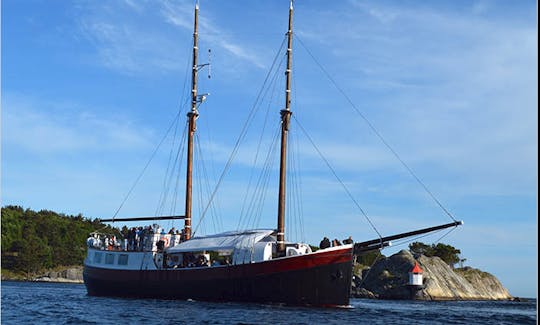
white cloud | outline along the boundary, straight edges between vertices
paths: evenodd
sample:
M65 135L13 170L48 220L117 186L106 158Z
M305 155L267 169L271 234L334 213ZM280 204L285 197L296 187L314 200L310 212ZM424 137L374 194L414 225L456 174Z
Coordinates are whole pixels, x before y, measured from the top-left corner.
M113 117L99 117L92 113L90 109L83 109L74 103L37 101L21 95L15 95L11 93L3 93L3 135L2 139L3 145L34 153L45 154L66 154L75 152L86 151L100 152L112 150L131 150L137 148L151 147L149 139L153 138L153 132L125 118Z
M173 2L165 1L160 3L160 11L162 15L168 23L181 27L190 31L193 31L193 22L194 12L193 3L183 2ZM199 20L199 25L203 26L207 29L211 29L207 19L200 17Z
M335 13L321 12L310 12L314 17L302 29L315 31L312 35L315 43L334 50L329 71L391 145L422 179L428 178L452 192L464 194L533 195L537 184L537 85L537 35L536 26L477 15L480 9L487 10L486 6L479 3L477 8L466 8L465 12L421 5L410 7L392 6L379 3L352 1L353 7L344 12L338 7ZM349 168L362 167L362 159L375 165L380 158L382 168L395 168L386 157L374 151L356 154L355 148L385 148L372 133L367 143L352 143L327 150L334 161L340 161ZM365 134L355 134L359 124L364 128L368 128L361 120L346 118L335 124L333 118L328 116L326 129L342 136L350 129L347 139L364 139ZM339 117L356 115L347 102L337 94L336 102L330 105ZM336 24L319 24L314 22L334 20L337 16L342 17ZM370 23L364 16L373 17L377 23ZM315 110L316 102L312 101L309 108ZM330 85L328 96L335 92Z
M266 68L259 58L260 56L252 52L249 46L243 44L239 44L231 40L226 36L227 32L223 31L215 22L203 15L199 12L199 37L205 37L206 41L225 50L238 59L248 62L259 68ZM163 2L161 12L167 22L192 32L193 30L193 7L192 3L178 2Z
M99 57L100 63L109 68L128 74L156 72L164 73L181 71L185 65L185 60L191 57L187 51L188 47L187 38L191 39L193 28L193 3L189 1L174 1L142 2L124 1L124 3L116 2L103 4L92 2L85 6L81 6L78 18L81 32L92 41ZM199 14L199 38L210 44L211 47L221 48L236 60L245 61L259 68L265 68L258 55L247 46L239 44L227 37L228 33L224 31L208 18L211 14L205 15ZM181 30L179 34L177 27Z
M151 71L154 73L161 73L173 71L180 71L184 66L184 60L180 60L181 48L171 40L161 35L134 25L123 23L108 21L101 21L92 17L81 20L81 30L94 42L100 61L100 63L109 68L128 74L132 74Z

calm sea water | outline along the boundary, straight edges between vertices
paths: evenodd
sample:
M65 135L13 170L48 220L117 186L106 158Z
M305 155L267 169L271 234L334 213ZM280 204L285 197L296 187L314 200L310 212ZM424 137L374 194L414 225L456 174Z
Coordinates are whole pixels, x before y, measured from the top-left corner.
M343 309L299 308L253 304L229 303L214 303L191 301L181 301L150 299L128 299L93 297L87 296L84 284L33 283L2 281L1 286L1 324L8 324L142 324L284 324L469 324L536 324L537 314L536 299L525 302L438 302L386 301L355 299L351 301L352 309Z

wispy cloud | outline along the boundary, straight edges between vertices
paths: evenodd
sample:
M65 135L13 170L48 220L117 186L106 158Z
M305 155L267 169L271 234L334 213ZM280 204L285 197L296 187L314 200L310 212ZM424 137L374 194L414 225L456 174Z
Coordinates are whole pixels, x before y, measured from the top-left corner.
M176 26L181 27L189 31L193 31L193 26L194 10L192 2L173 2L165 1L160 3L160 11L166 22ZM215 32L211 26L206 18L200 16L199 21L199 25L203 28L210 31Z
M226 35L229 34L221 29L217 23L207 18L203 15L199 15L199 26L200 34L204 36L207 42L223 49L239 59L250 63L259 68L265 68L265 64L263 64L259 58L260 56L252 52L249 47L244 44L240 44L230 39ZM190 2L162 2L161 12L166 22L189 31L193 31L193 4Z
M183 1L135 2L126 0L117 2L93 3L80 7L78 14L78 21L81 33L91 40L99 57L100 63L108 68L116 70L123 73L132 74L144 72L161 73L179 71L184 68L186 59L191 57L187 51L193 28L193 1ZM229 34L222 30L217 24L206 17L201 15L199 19L200 33L212 47L222 49L236 60L245 61L256 67L261 68L265 67L257 54L253 53L250 47L237 43L225 35Z
M124 73L131 74L151 71L154 73L159 72L164 73L174 71L180 71L184 66L184 60L180 60L182 52L180 47L172 40L150 30L145 29L140 26L103 19L98 19L92 16L83 18L80 23L81 29L85 35L92 40L99 57L99 62L106 67Z
M421 176L428 176L431 182L445 182L445 187L459 193L483 193L515 195L533 194L537 184L537 102L537 35L536 26L484 16L490 8L482 3L448 10L420 4L412 7L351 0L353 7L346 12L338 8L335 12L310 12L314 17L302 28L316 32L306 34L310 43L334 49L332 56L335 64L329 69L334 77L403 159ZM352 149L328 149L333 159L346 163L349 168L362 167L361 159L373 160L382 159L381 169L391 166L386 156L366 151L364 159L361 152ZM367 127L363 122L355 119L344 119L334 125L332 118L326 118L328 128L342 136L350 129L347 139L361 139L356 133L359 123ZM339 116L354 114L348 102L338 99L331 106ZM362 146L385 148L372 133ZM436 176L435 170L460 177L449 179ZM335 20L341 17L336 24L328 25L309 22ZM319 103L310 101L310 109L314 109Z
M104 152L112 150L127 150L138 149L151 146L150 139L154 136L152 131L134 123L127 119L120 119L120 117L107 117L94 115L91 110L82 108L77 103L39 101L11 93L3 94L3 135L2 139L3 145L37 154L65 154L69 155L75 152Z

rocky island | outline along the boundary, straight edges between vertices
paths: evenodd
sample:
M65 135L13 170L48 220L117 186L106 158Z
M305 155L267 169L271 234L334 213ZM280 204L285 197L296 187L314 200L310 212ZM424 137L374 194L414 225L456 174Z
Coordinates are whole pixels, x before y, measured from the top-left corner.
M453 269L438 256L428 257L421 255L415 257L409 250L403 250L391 256L382 258L375 262L372 267L362 269L354 275L351 293L352 297L379 299L408 299L431 300L508 300L513 298L497 279L491 274L469 267ZM423 272L423 284L415 288L409 285L409 273L417 262Z

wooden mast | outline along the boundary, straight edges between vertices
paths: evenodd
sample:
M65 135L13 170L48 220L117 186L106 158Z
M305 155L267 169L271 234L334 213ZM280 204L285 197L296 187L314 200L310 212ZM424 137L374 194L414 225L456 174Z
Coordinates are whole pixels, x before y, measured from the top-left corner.
M279 193L278 206L278 217L277 240L277 252L280 257L285 254L285 209L286 187L286 165L287 143L288 133L290 121L290 117L292 113L290 109L291 95L291 80L292 58L292 30L293 4L291 0L289 11L289 22L287 35L288 39L287 56L286 80L285 109L280 111L281 117L281 140L280 163Z
M186 181L185 215L184 234L184 240L188 240L191 238L192 230L191 228L192 224L191 220L192 218L192 181L193 159L193 140L196 129L196 120L198 116L197 105L198 100L197 95L198 58L198 12L199 8L198 3L196 3L194 15L193 51L192 78L192 93L191 110L187 115L188 119L187 156Z

